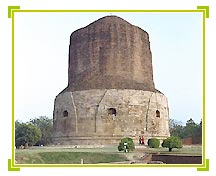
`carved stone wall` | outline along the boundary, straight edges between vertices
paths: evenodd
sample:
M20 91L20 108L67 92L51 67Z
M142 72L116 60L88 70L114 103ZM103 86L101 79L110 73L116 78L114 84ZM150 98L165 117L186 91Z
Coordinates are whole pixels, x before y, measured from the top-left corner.
M128 90L106 89L108 90L94 89L96 90L91 90L68 92L63 93L57 96L55 102L54 116L55 132L55 142L65 144L91 144L118 143L122 137L130 136L131 137L138 141L138 137L142 135L146 139L154 136L162 138L169 136L169 130L168 123L169 119L167 98L162 94L148 91L138 90ZM64 118L64 112L68 111L68 116ZM110 109L110 108L115 109L115 115ZM160 115L158 118L156 111L159 111Z

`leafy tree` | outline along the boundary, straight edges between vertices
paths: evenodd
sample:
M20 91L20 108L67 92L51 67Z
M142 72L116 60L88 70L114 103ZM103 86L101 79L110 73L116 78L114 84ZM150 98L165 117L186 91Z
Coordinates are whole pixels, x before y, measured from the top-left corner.
M119 144L118 149L120 151L124 151L125 150L125 146L124 143L128 143L127 144L126 146L128 151L132 151L135 150L135 146L133 140L130 138L125 138L121 139L121 140Z
M24 123L17 121L15 123L15 143L16 147L27 144L31 145L35 145L41 138L41 132L39 128L29 123Z
M183 138L183 134L184 126L183 127L182 122L172 119L171 118L169 122L170 132L171 136L176 136L180 138Z
M53 123L52 119L49 118L45 116L40 116L39 118L31 119L30 122L31 123L35 126L39 128L41 130L42 136L41 140L37 143L41 145L46 145L51 143L52 141L53 127Z
M202 120L201 120L199 125L198 126L196 133L198 136L202 136Z
M191 117L186 123L186 127L185 125L182 136L185 138L190 137L196 136L196 133L199 126L198 123L197 125Z
M172 119L170 119L169 124L170 128L170 132L171 136L176 136L182 139L185 138L191 137L194 138L192 137L200 138L200 142L201 141L202 135L202 119L200 123L201 124L196 124L192 118L190 118L186 123L185 127L184 125L183 127L182 122Z
M171 152L173 148L182 148L182 144L180 139L178 137L172 136L168 138L163 140L162 147L167 148L169 148L169 152Z
M196 136L195 137L197 138L197 142L201 144L202 142L202 119L196 129Z
M160 140L156 138L150 138L152 139L148 139L148 146L151 148L159 148L160 142Z

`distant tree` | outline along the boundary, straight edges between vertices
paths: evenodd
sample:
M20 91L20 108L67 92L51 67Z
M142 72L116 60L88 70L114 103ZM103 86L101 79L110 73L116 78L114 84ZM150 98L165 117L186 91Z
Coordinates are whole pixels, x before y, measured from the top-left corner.
M29 145L35 145L41 138L41 132L39 128L29 123L24 123L17 121L15 123L15 143L16 147L18 147L22 145L28 144Z
M39 145L46 145L51 143L52 142L53 126L53 120L45 116L40 116L39 118L31 119L30 122L31 123L35 126L39 128L41 130L42 136L41 140L39 141L38 142Z
M135 146L133 140L130 138L125 138L121 139L121 140L119 144L118 149L120 151L124 151L125 147L124 143L125 144L126 142L127 145L126 146L128 151L132 151L135 150Z
M197 127L196 132L196 137L198 141L197 141L200 145L202 142L202 119Z
M197 126L196 133L196 135L201 136L202 136L202 118L200 122Z
M163 140L162 147L167 148L169 148L169 152L171 152L173 148L179 148L177 149L182 148L182 142L181 141L178 137L172 136L168 138Z
M200 123L201 124L196 124L192 118L191 117L188 121L187 119L186 125L184 125L183 127L182 122L172 119L171 118L169 122L170 132L171 136L176 136L182 139L185 138L191 137L194 138L199 138L200 143L201 143L202 133L202 119Z
M182 122L178 121L174 119L170 119L169 123L170 133L171 136L176 136L180 138L183 138L184 125L183 127Z
M196 136L197 130L198 132L199 125L195 123L193 119L191 118L186 122L186 126L184 127L183 134L182 133L183 138L191 137Z

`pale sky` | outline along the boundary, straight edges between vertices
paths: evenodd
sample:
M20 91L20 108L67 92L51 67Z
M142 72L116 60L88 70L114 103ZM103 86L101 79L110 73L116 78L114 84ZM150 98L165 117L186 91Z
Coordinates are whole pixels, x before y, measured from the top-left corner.
M70 34L79 28L87 26L90 23L106 15L116 15L137 26L148 32L150 39L153 64L153 68L155 87L166 95L168 99L171 119L175 119L184 123L190 118L194 119L196 123L199 123L202 117L202 13L139 13L32 13L15 13L15 118L24 121L41 116L53 117L54 99L67 85L68 57Z

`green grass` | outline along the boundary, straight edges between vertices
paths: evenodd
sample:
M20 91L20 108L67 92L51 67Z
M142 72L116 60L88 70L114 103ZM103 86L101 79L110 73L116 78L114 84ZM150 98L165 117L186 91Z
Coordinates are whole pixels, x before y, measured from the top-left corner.
M117 146L113 145L111 146L106 146L102 148L72 148L71 149L69 145L68 148L54 147L32 147L28 149L20 150L15 150L15 158L18 164L81 164L81 158L83 159L85 164L107 163L114 162L118 162L132 160L137 156L138 157L142 156L147 153L152 153L150 154L156 153L174 155L179 155L202 156L202 146L185 146L180 149L175 149L171 152L168 151L168 148L152 148L144 147L138 148L134 151L127 153L117 151Z
M159 152L160 154L179 155L184 155L197 156L201 156L202 154L202 147L200 146L193 146L187 147L187 146L179 149L173 148L171 152L168 151L168 148L148 148L148 153L157 153Z
M37 152L33 151L35 152L20 152L16 154L16 161L20 164L80 164L82 158L85 164L90 164L105 163L116 162L127 161L127 157L121 154L100 153L88 152L64 152L66 151L58 152Z
M97 153L80 152L55 152L51 154L49 153L40 153L39 155L43 158L44 158L45 163L53 164L54 163L59 163L65 164L69 163L78 164L81 162L81 158L83 159L85 164L92 164L103 163L118 162L127 160L127 158L125 156L118 154Z

